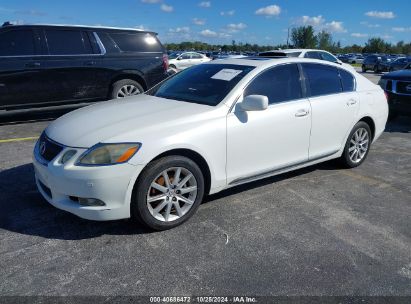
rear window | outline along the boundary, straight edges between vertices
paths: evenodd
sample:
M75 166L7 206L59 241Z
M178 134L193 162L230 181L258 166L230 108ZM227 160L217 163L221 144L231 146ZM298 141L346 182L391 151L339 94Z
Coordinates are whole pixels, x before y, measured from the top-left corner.
M306 77L308 81L308 88L310 92L310 96L318 96L338 93L342 93L342 89L340 77L337 68L326 65L316 64L311 64L305 63L302 64Z
M151 34L147 33L138 33L140 32L132 33L120 33L110 32L108 34L117 46L121 52L162 52L163 50L162 46L159 42L158 39Z
M344 92L350 92L355 90L355 80L354 76L350 73L344 70L340 69L339 71Z
M215 106L220 103L245 75L247 75L255 67L242 65L218 64L205 64L192 67L181 72L150 90L147 94L168 99L177 100L188 102L197 103L211 106Z
M86 32L83 32L79 30L70 30L50 29L46 29L45 32L50 56L51 55L72 55L93 54L93 52L90 41Z
M34 36L32 30L13 30L9 31L0 33L0 56L18 56L31 55L35 55L35 51Z

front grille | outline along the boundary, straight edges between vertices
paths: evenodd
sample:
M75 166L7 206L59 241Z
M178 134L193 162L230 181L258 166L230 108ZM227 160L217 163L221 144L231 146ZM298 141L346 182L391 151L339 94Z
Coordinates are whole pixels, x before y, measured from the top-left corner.
M63 150L63 146L60 145L51 140L43 133L40 138L38 144L38 152L41 157L47 161L51 161L52 160Z
M408 91L407 87L411 88L411 82L404 82L398 81L397 84L397 93L403 94L407 94L411 95L411 89L409 90Z

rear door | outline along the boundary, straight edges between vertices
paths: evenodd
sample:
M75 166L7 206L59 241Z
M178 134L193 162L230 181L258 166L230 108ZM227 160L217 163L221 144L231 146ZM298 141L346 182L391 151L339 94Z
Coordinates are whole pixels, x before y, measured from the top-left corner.
M44 58L45 65L48 73L47 88L50 94L50 101L62 102L69 101L81 101L98 97L97 82L97 60L99 60L98 54L95 53L92 47L88 33L84 30L73 28L60 28L46 27L43 32L47 47L48 54Z
M45 99L46 92L45 90L43 68L38 56L40 48L40 39L35 30L28 27L17 27L15 28L5 29L0 32L0 109L12 106L23 106L40 102Z
M324 64L304 63L302 65L306 81L306 85L311 106L312 116L312 122L309 153L310 160L316 159L332 155L340 150L349 131L352 126L359 107L359 99L355 90L355 85L354 78L348 71Z

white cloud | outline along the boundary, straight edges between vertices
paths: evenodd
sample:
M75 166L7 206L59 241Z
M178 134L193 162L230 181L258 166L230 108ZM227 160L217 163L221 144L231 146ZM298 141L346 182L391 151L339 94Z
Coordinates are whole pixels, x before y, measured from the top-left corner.
M232 10L228 11L221 11L220 14L222 16L226 16L224 15L229 16L233 16L235 14L235 10Z
M207 22L205 21L207 20L198 18L193 18L193 23L197 25L203 25Z
M383 38L381 39L389 40L393 38L393 36L386 34L379 37Z
M343 22L336 21L332 21L330 22L325 24L323 28L325 30L331 33L344 33L348 31L343 27Z
M343 27L343 22L339 21L332 21L327 23L325 18L321 15L317 15L319 16L314 16L312 17L308 16L304 16L300 17L297 21L298 24L301 24L305 26L312 26L318 31L324 30L331 33L344 33L348 31Z
M299 19L299 23L303 24L304 25L310 25L315 27L318 26L322 25L325 21L325 19L321 16L323 15L320 15L312 17L308 16L303 16Z
M164 4L163 3L160 7L162 11L163 11L168 13L173 12L174 9L173 6L168 5Z
M219 34L215 32L208 29L201 31L200 34L201 35L205 37L211 38L213 37L217 37L218 35Z
M199 3L199 6L204 8L208 8L211 7L211 2L209 1L203 1Z
M371 17L385 19L391 19L395 18L395 14L391 11L370 11L365 13L366 16Z
M255 14L258 15L272 16L276 16L280 15L281 11L281 8L277 5L269 5L271 6L264 7L259 9L255 11Z
M363 38L368 37L368 34L362 33L351 33L351 36L357 38Z
M397 32L411 32L411 27L394 27L393 26L392 31Z
M371 24L366 21L362 21L361 23L360 21L360 24L368 27L369 28L379 28L380 26L380 24Z
M246 28L247 28L247 25L243 23L239 23L237 24L231 23L233 24L228 24L227 27L228 31L233 33L236 32L237 32Z
M169 29L169 32L174 33L188 33L190 32L190 28L186 26L182 27L178 27L174 29L172 28Z
M141 2L151 4L159 3L162 1L160 0L141 0Z
M142 25L138 25L134 27L137 29L144 30L148 30L148 28L146 26Z

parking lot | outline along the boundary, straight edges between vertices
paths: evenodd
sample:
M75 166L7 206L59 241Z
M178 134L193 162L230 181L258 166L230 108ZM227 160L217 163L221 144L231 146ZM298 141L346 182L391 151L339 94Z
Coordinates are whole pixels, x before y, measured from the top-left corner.
M52 120L46 115L33 118L33 121L20 123L4 122L0 125L0 266L0 295L230 295L234 294L265 295L411 295L411 120L402 116L389 123L382 137L374 144L366 162L360 167L350 170L341 169L335 162L329 162L231 189L209 197L190 221L172 230L153 233L128 220L112 222L94 222L83 220L49 205L36 190L31 162L31 155L35 139ZM367 72L366 77L377 83L379 77Z

